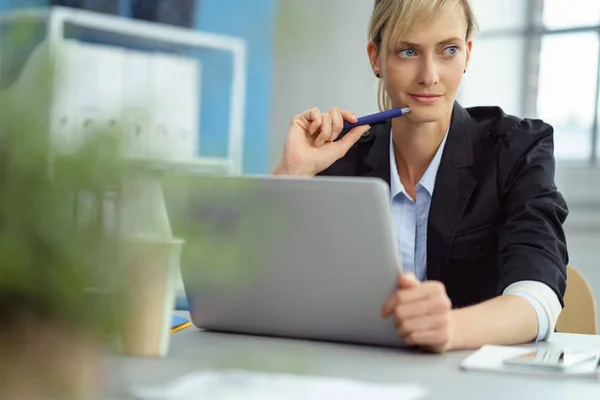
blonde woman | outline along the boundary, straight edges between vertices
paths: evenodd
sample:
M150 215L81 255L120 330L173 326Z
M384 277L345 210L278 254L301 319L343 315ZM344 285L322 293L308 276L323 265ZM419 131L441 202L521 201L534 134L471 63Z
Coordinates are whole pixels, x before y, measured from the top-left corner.
M412 113L375 126L357 128L339 138L344 121L357 122L352 113L334 108L325 113L312 109L298 114L291 122L282 158L274 174L305 176L324 175L378 177L389 183L400 258L405 274L399 277L398 291L387 300L382 299L381 318L393 318L400 336L409 344L435 352L475 348L487 344L514 344L547 339L553 331L563 305L568 257L563 225L568 213L567 206L554 184L553 127L539 120L522 119L507 115L498 107L462 108L455 100L463 75L468 69L476 23L469 0L376 0L370 25L368 51L373 73L380 81L379 105L383 109L409 106Z

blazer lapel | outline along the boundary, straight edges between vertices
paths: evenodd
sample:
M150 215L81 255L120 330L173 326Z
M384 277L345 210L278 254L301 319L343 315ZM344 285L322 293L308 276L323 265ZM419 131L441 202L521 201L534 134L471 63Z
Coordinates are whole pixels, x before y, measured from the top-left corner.
M447 281L449 257L451 246L460 222L470 198L476 186L476 181L469 173L468 167L473 166L473 132L474 128L469 114L459 104L455 103L452 116L451 124L437 175L428 218L427 245L427 271L428 279L433 280ZM375 177L382 179L390 186L390 145L391 123L387 121L372 127L368 136L360 139L362 149L360 157L358 176Z
M361 165L359 171L359 176L370 177L375 177L383 179L389 186L391 178L390 173L390 146L391 122L387 121L383 123L375 125L368 131L368 135L360 139L364 147Z
M473 143L472 139L474 127L466 110L455 102L450 128L437 175L428 218L427 241L427 271L428 279L446 282L449 274L449 257L452 244L460 222L470 198L476 186L476 181L468 172L467 168L473 164Z

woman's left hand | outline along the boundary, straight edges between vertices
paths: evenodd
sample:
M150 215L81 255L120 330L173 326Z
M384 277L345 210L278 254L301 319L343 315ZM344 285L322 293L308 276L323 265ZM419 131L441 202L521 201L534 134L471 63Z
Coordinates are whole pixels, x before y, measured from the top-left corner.
M455 339L455 328L452 311L452 306L444 285L437 281L420 282L413 274L405 274L399 277L399 289L387 299L382 308L382 318L393 316L398 332L408 346L417 346L436 353L441 353L451 349Z

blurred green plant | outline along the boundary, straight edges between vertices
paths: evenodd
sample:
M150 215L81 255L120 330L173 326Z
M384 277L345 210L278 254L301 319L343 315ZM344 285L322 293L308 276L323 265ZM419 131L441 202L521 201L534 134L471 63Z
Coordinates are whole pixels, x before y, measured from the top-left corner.
M80 148L67 155L59 155L53 151L47 123L45 98L52 75L37 76L37 90L29 95L5 93L0 102L0 261L0 292L8 297L25 298L40 306L45 314L106 332L115 330L113 312L90 306L90 288L98 286L98 270L109 276L117 272L117 240L104 229L101 210L92 211L84 223L77 223L76 205L83 195L94 196L99 206L106 192L117 187L124 171L124 164L120 158L118 132L96 132L88 137Z
M0 398L5 382L14 381L15 373L8 373L14 364L12 357L53 329L68 342L87 337L101 340L114 338L119 334L123 308L124 269L120 257L120 228L117 220L107 224L106 199L110 194L118 198L124 181L149 176L164 183L171 196L168 218L176 222L175 235L185 240L183 260L187 268L198 270L197 278L204 288L210 284L251 285L256 271L250 268L264 264L272 252L270 243L274 243L286 222L283 217L288 210L276 210L261 201L261 186L245 186L239 181L232 181L231 191L213 195L210 180L199 180L196 187L170 186L162 173L149 172L144 163L131 163L122 157L122 133L119 126L89 131L83 127L73 127L68 137L85 138L78 146L66 152L57 145L50 118L57 84L60 79L60 54L39 41L36 31L26 21L21 25L17 23L10 28L11 35L1 37L0 77L5 65L18 65L20 73L13 76L9 85L0 85L0 358L9 362L0 364ZM221 221L210 213L219 209L206 209L194 218L194 207L200 199L205 204L223 203L233 198L245 202L244 209L252 211L249 216L239 220L233 235L216 236ZM35 58L34 62L10 62L14 58Z
M0 358L9 362L0 364L0 396L16 378L42 382L48 395L60 393L60 398L72 398L67 395L68 389L80 385L76 378L69 378L68 374L59 379L52 361L36 362L35 357L60 361L56 349L61 347L62 357L80 341L101 344L115 336L119 329L119 288L120 270L118 253L119 245L116 232L108 230L102 210L106 193L117 189L124 176L125 164L121 156L120 132L113 130L101 130L87 134L81 146L67 154L57 151L50 129L50 114L56 78L53 60L48 49L37 47L35 63L22 67L21 76L0 91ZM16 22L12 27L12 41L3 36L2 46L9 46L16 55L32 46L27 23L20 25ZM81 218L77 206L83 197L96 199L94 208L85 210L85 218ZM19 376L13 372L25 359L29 360ZM8 62L5 57L11 55L3 51L3 65Z

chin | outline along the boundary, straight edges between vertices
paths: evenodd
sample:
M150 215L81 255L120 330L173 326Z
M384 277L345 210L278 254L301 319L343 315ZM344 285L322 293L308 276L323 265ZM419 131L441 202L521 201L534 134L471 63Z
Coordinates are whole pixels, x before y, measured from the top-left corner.
M411 121L419 123L430 123L439 121L447 118L447 113L445 110L437 109L424 109L421 107L416 107L408 106L412 109L410 113L406 115Z
M410 120L414 122L426 123L429 122L434 122L447 119L450 112L452 112L452 106L444 99L440 99L439 103L431 104L424 104L417 101L409 101L401 102L407 106L410 107L411 111L407 116L409 116Z

